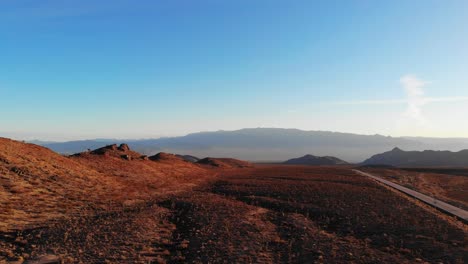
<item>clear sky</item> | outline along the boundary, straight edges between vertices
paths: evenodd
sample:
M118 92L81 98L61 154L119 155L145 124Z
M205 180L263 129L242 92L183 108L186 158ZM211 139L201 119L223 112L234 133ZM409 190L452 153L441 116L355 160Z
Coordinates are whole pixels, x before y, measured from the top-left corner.
M397 0L385 1L300 1L250 0L220 1L216 0L96 1L2 0L0 7L0 135L16 138L58 140L85 138L142 138L177 135L199 131L253 127L278 127L403 136L468 137L468 1Z

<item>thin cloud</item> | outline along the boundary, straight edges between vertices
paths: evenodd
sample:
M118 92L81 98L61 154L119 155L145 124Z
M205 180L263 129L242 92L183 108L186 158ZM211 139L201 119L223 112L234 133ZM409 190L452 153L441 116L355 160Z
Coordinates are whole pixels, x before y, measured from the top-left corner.
M459 102L468 101L468 97L460 96L458 97L448 97L430 98L425 98L425 99L427 102L428 103L447 102Z
M407 104L409 100L405 99L384 99L382 100L368 100L346 101L342 101L330 102L327 104L340 105L390 105ZM433 103L456 102L461 102L468 101L468 97L465 97L462 96L458 97L424 97L424 100L426 104Z
M428 104L435 103L460 102L468 101L468 96L440 97L426 97L425 94L424 87L430 83L419 78L413 75L406 75L400 78L400 82L405 92L405 98L399 99L386 99L364 100L341 101L329 102L325 104L340 105L407 105L407 109L404 113L405 117L423 122L424 122L423 107Z
M431 104L452 104L458 102L468 102L468 96L436 97L430 97L426 95L425 87L430 83L419 78L414 75L405 75L400 78L401 89L403 90L405 97L398 99L384 99L343 101L325 103L331 105L345 105L358 106L367 105L372 106L395 105L406 109L400 113L400 117L395 121L396 129L400 131L400 134L406 134L409 132L425 130L432 131L436 129L428 120L432 120L424 115L424 108Z
M382 100L367 100L347 101L342 101L330 102L330 104L339 105L373 105L392 104L405 104L407 101L404 99L393 99L395 100L390 99L384 100L386 99Z
M428 103L425 97L425 93L423 89L428 83L428 82L422 80L413 75L406 75L399 80L403 87L406 94L407 109L404 115L419 122L424 123L426 118L423 116L422 107Z

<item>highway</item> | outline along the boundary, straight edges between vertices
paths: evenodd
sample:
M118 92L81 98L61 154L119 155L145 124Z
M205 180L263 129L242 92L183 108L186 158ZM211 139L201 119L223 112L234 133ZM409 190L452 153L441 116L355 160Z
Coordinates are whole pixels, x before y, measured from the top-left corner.
M465 223L468 222L468 212L460 208L451 205L444 202L410 189L397 184L365 172L358 170L352 170L361 175L369 177L379 182L389 186L402 192L408 195L424 202L425 203L437 208L440 210L457 217L464 221Z

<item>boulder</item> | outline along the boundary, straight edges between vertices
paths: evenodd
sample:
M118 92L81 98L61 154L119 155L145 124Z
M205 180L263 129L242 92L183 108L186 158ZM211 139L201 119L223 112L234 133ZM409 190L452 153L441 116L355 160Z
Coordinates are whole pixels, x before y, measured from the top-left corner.
M121 144L118 148L118 150L123 151L125 152L130 150L129 146L126 144Z
M127 160L132 160L132 157L130 155L124 154L126 155L121 155L121 158Z

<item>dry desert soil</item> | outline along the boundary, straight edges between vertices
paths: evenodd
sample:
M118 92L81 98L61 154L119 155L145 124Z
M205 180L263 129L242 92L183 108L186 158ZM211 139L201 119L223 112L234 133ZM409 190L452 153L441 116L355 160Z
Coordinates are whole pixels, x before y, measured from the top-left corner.
M443 201L457 207L468 210L468 169L454 169L414 168L408 169L386 168L367 168L366 171L390 181Z
M163 153L157 156L147 157L132 151L125 145L115 145L66 157L36 145L0 138L0 263L418 263L468 263L467 226L453 218L356 173L349 166L333 167L258 165L232 159L206 159L199 163L190 163L174 155Z

